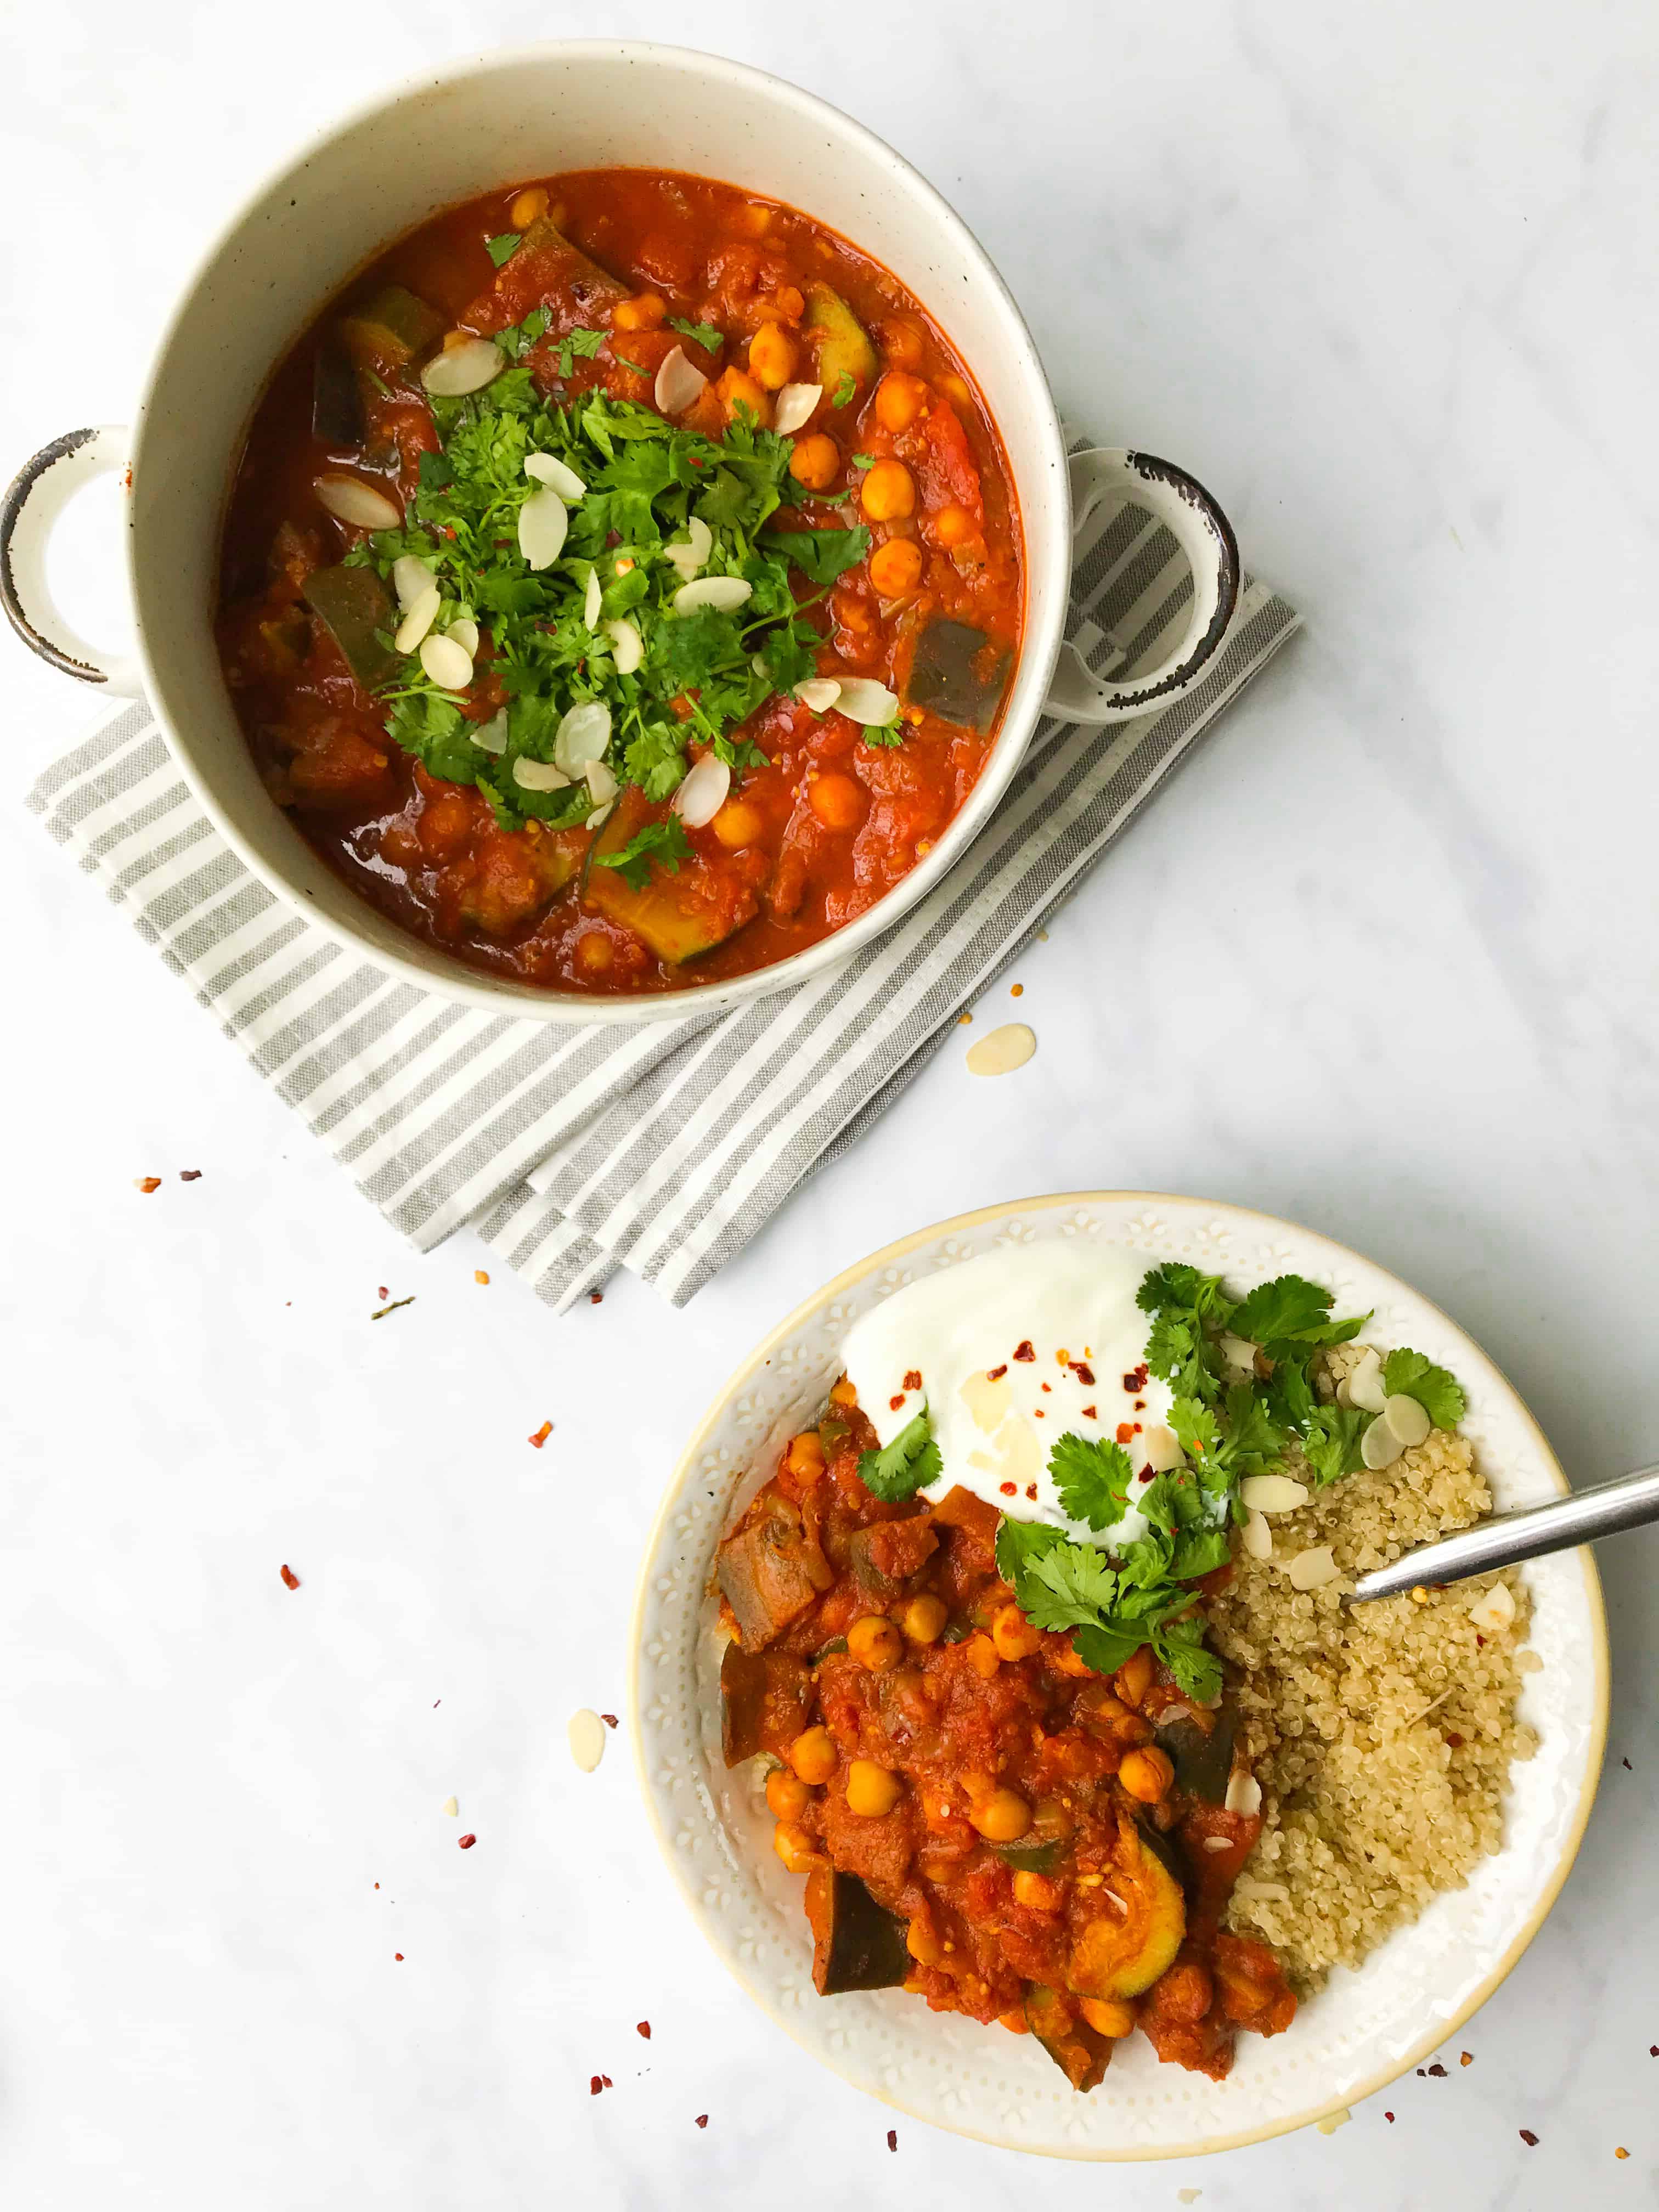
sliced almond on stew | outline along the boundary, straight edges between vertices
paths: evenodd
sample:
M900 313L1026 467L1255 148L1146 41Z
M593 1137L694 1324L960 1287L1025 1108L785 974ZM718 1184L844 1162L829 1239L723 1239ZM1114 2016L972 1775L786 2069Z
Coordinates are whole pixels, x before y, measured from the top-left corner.
M858 677L842 678L836 710L866 726L886 727L897 718L900 702L896 693L873 679Z
M473 678L473 660L462 646L447 636L428 634L420 645L419 654L422 666L432 682L447 691L464 690Z
M1146 1465L1155 1473L1174 1470L1185 1463L1185 1455L1173 1430L1164 1425L1155 1424L1145 1431L1142 1439Z
M513 764L514 781L524 789L548 793L568 787L573 780L555 765L520 757Z
M1224 1801L1225 1809L1231 1813L1246 1817L1255 1817L1260 1811L1262 1801L1261 1786L1253 1775L1244 1769L1236 1769L1230 1778Z
M558 493L545 484L532 493L520 510L517 530L518 542L521 554L532 571L542 571L550 566L562 550L568 528L568 511Z
M399 653L413 654L429 631L440 611L441 599L437 586L433 582L410 604L394 635L393 644Z
M507 710L503 708L486 723L473 727L470 732L471 743L485 751L497 756L504 750L508 740L508 719Z
M480 635L477 623L470 617L461 616L450 623L445 635L470 654L476 657Z
M1307 1504L1310 1493L1306 1486L1289 1477L1277 1474L1250 1476L1241 1482L1239 1496L1247 1510L1263 1514L1277 1514L1292 1512Z
M590 573L586 589L583 611L586 627L592 632L597 632L602 610L603 589L596 566Z
M1224 1334L1217 1340L1230 1371L1237 1379L1247 1379L1254 1375L1257 1347L1255 1343L1232 1334Z
M434 572L428 562L406 554L394 562L392 571L392 582L400 608L407 611L435 582Z
M526 455L524 464L525 475L553 489L566 500L580 500L587 488L586 483L576 471L556 456L538 452L533 452Z
M608 806L617 795L620 787L617 778L609 767L601 760L589 762L584 772L584 777L592 799L597 806Z
M653 400L659 412L669 416L680 414L695 404L708 381L706 376L690 362L681 347L677 344L664 360L657 373L653 387Z
M795 687L794 696L817 714L823 715L836 705L841 696L842 687L838 680L823 678L813 678L802 682Z
M435 354L420 372L422 386L430 395L441 397L464 397L485 387L507 365L505 354L491 339L472 337Z
M555 739L555 760L562 770L573 778L582 774L588 763L601 757L608 748L611 732L611 720L609 708L600 701L585 702L568 710L559 723Z
M689 828L701 828L713 819L729 794L732 775L729 766L712 753L705 756L689 770L672 796L670 807Z
M618 674L629 674L638 670L643 659L643 642L639 630L632 620L623 617L605 622L603 625L604 633L611 640L616 669Z
M684 581L690 582L702 571L712 551L713 539L708 526L695 515L686 523L687 538L670 543L663 548L665 556L678 571Z
M753 586L745 579L729 576L703 576L681 586L673 595L672 603L676 614L687 615L706 606L728 612L746 603L752 594Z
M373 531L400 529L403 513L389 497L356 477L343 473L329 473L319 477L313 484L315 495L328 513L349 525Z
M785 386L778 392L774 404L773 429L781 434L790 434L804 428L811 419L823 396L823 386L817 383L793 383Z

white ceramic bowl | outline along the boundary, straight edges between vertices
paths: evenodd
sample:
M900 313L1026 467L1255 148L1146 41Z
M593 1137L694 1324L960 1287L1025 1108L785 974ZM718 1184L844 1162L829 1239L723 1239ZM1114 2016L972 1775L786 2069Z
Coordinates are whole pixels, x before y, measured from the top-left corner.
M1340 1310L1376 1310L1377 1341L1412 1346L1453 1370L1468 1394L1468 1433L1500 1510L1547 1501L1567 1487L1546 1439L1512 1389L1479 1347L1437 1309L1384 1270L1317 1234L1247 1210L1183 1197L1109 1193L1061 1195L988 1209L916 1233L857 1266L813 1295L746 1359L697 1430L665 1499L641 1570L632 1644L631 1717L646 1802L666 1860L721 1963L800 2045L857 2087L916 2118L1015 2149L1097 2160L1170 2157L1232 2148L1301 2126L1358 2100L1419 2062L1494 1991L1537 1929L1571 1869L1598 1779L1607 1726L1609 1662L1600 1582L1589 1552L1559 1554L1523 1568L1534 1611L1530 1642L1545 1663L1524 1679L1521 1712L1540 1737L1536 1756L1512 1769L1504 1849L1374 1954L1359 1972L1338 1972L1280 2038L1242 2036L1232 2075L1222 2084L1158 2063L1142 2038L1121 2048L1099 2089L1079 2096L1032 2040L928 2009L896 1990L819 1998L798 1879L786 1874L770 1848L772 1821L755 1787L755 1764L730 1774L720 1759L714 1548L792 1434L819 1410L852 1323L908 1280L1000 1247L1081 1239L1191 1261L1243 1287L1292 1269L1333 1288Z
M555 43L441 68L360 110L283 167L229 223L189 285L161 343L130 434L115 428L70 432L33 458L0 504L0 602L25 641L70 675L148 696L206 812L250 869L351 951L416 986L495 1012L587 1024L673 1018L777 991L854 954L929 891L982 825L1012 775L1047 699L1069 720L1100 722L1124 718L1186 690L1219 646L1239 585L1231 530L1201 487L1168 463L1115 449L1067 461L1053 401L1025 323L984 252L939 195L891 149L826 103L753 69L654 44ZM393 927L337 878L269 798L243 739L220 672L212 628L222 521L234 466L258 398L275 366L332 294L388 243L442 209L527 178L601 164L664 167L715 176L799 206L872 252L938 317L978 377L1006 446L1023 519L1027 586L1024 647L996 746L969 799L931 854L878 903L831 938L758 974L665 994L610 999L551 993L477 973ZM1185 635L1166 662L1127 683L1103 683L1061 651L1075 486L1079 505L1118 492L1161 515L1193 561L1196 592ZM52 604L44 577L44 544L65 501L90 475L130 465L128 550L137 658L119 663L75 634Z

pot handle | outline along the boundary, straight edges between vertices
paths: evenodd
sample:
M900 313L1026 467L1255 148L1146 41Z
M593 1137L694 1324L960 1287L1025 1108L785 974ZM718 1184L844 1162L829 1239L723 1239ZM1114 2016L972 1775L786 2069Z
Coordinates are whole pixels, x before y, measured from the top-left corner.
M137 659L106 653L80 636L55 605L46 583L45 554L58 519L74 495L95 477L126 469L131 436L126 428L107 425L68 432L41 449L22 468L0 500L0 605L23 642L62 672L131 697L141 694L141 671Z
M1192 687L1218 649L1237 602L1242 574L1236 538L1225 515L1209 493L1190 475L1169 462L1133 450L1097 448L1079 452L1069 463L1074 540L1104 498L1115 495L1149 512L1173 533L1193 568L1194 596L1186 630L1170 655L1159 666L1128 679L1110 679L1092 672L1071 642L1063 644L1042 712L1063 721L1097 726L1134 717L1166 704Z

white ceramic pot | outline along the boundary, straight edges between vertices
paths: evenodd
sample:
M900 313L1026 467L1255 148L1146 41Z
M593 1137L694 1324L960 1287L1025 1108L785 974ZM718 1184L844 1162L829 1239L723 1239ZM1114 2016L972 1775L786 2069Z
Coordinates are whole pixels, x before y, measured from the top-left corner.
M646 43L553 43L438 70L365 107L315 142L259 191L210 248L167 327L129 432L110 428L69 433L30 460L0 504L0 601L24 640L69 675L149 698L200 802L228 842L268 886L352 951L419 987L499 1012L588 1024L676 1018L765 995L848 957L890 926L949 870L996 806L1044 709L1091 725L1127 718L1189 687L1218 647L1239 589L1237 549L1225 519L1197 483L1168 464L1120 449L1066 459L1053 399L1026 325L989 259L940 196L886 144L824 102L763 73L709 56ZM653 996L607 999L552 994L476 973L392 926L331 873L264 790L231 707L213 638L219 538L233 471L256 404L275 365L335 292L390 241L445 208L530 177L603 165L665 166L733 181L826 221L886 265L940 321L977 376L1005 441L1022 514L1027 584L1024 648L995 747L969 799L932 852L878 903L834 935L761 973ZM1165 520L1191 560L1196 588L1186 635L1165 665L1128 684L1096 678L1062 643L1074 518L1116 491ZM136 623L137 655L118 662L76 635L52 605L44 581L44 546L61 507L91 475L131 468L126 558Z

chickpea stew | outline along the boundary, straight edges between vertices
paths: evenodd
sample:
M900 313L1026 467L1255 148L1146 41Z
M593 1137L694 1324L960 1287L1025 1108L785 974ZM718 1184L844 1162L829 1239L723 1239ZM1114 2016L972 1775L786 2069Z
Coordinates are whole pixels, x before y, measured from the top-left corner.
M974 786L990 749L1019 645L1024 587L1018 507L995 425L945 335L890 274L811 217L722 184L665 173L603 170L556 178L452 210L398 243L332 304L282 364L254 418L229 505L221 568L220 654L238 715L270 790L326 862L382 914L475 968L564 993L647 994L770 967L864 913L930 851Z

